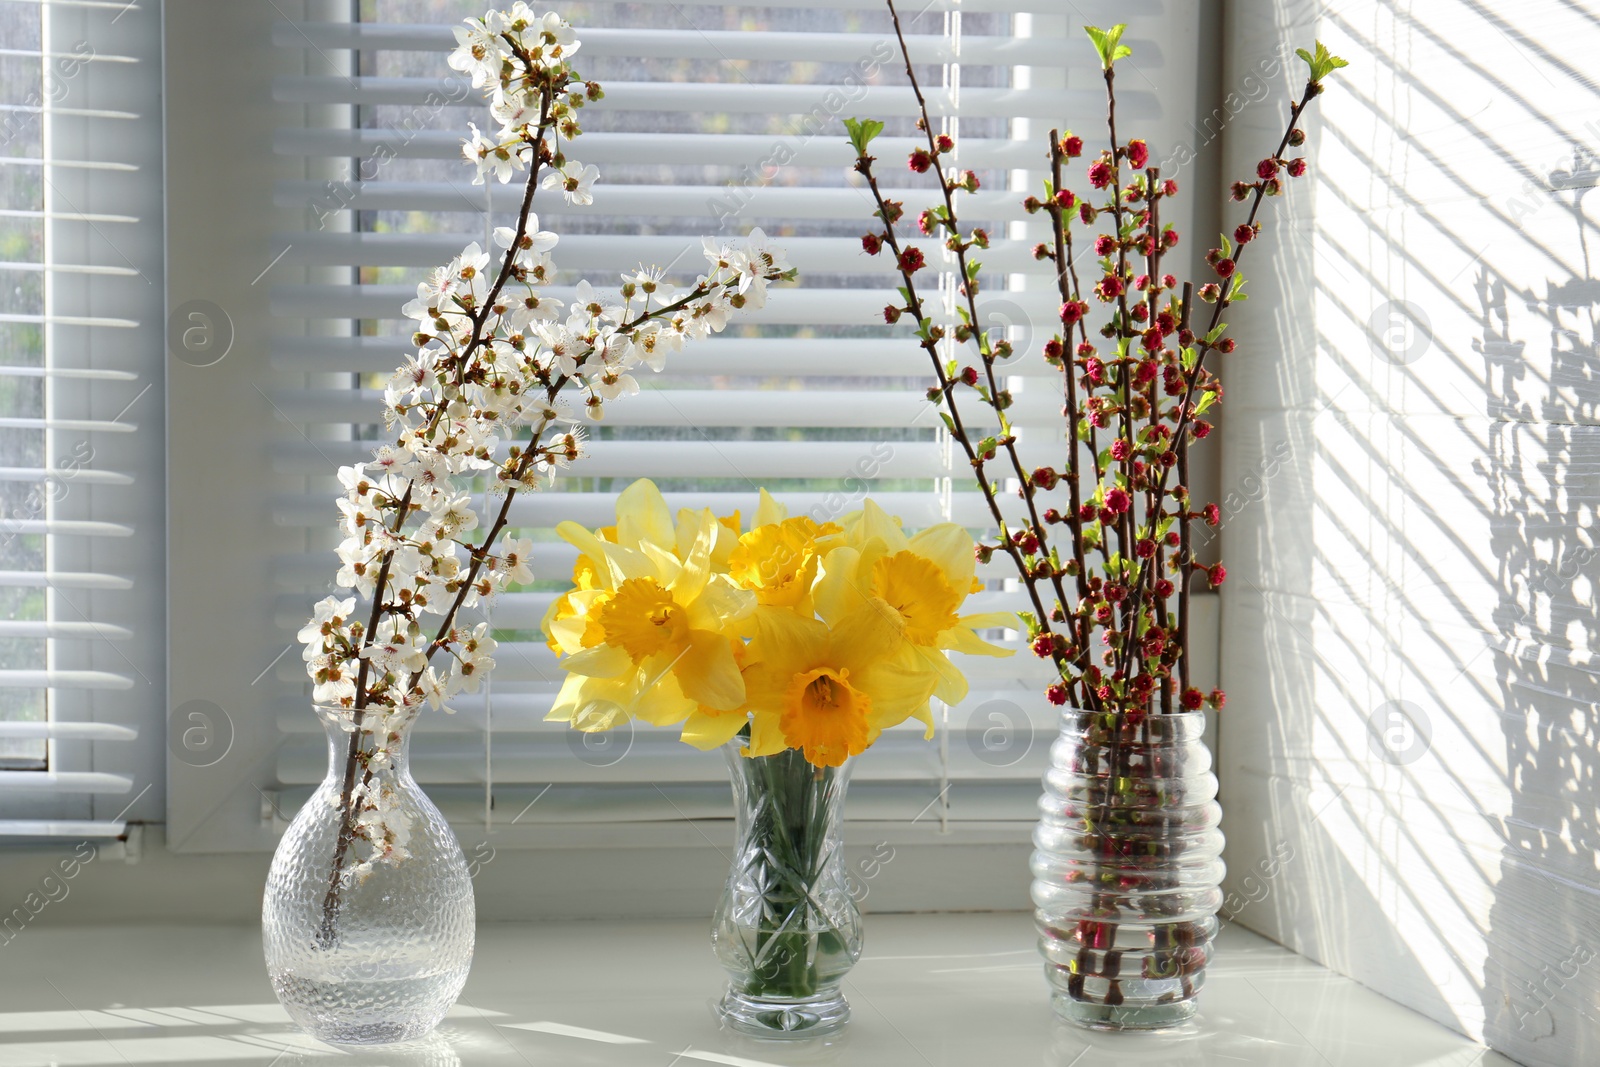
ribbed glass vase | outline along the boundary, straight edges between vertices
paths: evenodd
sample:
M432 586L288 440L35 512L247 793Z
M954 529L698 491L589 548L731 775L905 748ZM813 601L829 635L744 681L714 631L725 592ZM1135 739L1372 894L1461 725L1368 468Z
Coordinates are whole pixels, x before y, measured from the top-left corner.
M860 915L849 887L842 849L842 817L850 765L815 769L797 749L755 758L743 756L743 738L724 746L734 790L736 842L730 874L713 922L712 947L731 980L719 1010L731 1030L763 1036L819 1036L839 1030L849 1018L849 1007L840 986L843 976L859 959L862 943Z
M1056 1013L1075 1023L1098 1029L1145 1030L1175 1026L1194 1016L1217 928L1216 914L1222 902L1222 837L1211 754L1202 741L1205 713L1126 715L1066 710L1045 777L1031 866L1039 943Z
M350 713L318 708L330 745L329 774L290 824L273 858L263 901L263 942L270 980L279 999L295 1023L312 1036L331 1043L364 1045L412 1041L432 1031L456 1000L466 980L474 950L475 910L472 886L464 855L451 828L411 775L408 758L411 717L384 720L377 711L367 713L363 729L351 729Z

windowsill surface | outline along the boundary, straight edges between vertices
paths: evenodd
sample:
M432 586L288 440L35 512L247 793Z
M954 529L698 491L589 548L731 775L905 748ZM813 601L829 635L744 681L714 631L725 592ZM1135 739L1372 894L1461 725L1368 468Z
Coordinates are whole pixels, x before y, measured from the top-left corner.
M1164 1035L1100 1035L1075 1029L1051 1016L1027 914L868 915L866 955L845 981L855 1018L834 1044L757 1042L721 1032L711 1009L723 979L709 949L706 923L687 920L494 924L480 926L476 960L462 999L435 1035L418 1047L353 1053L314 1042L294 1030L274 999L263 968L258 930L243 926L25 928L0 953L0 1063L10 1067L138 1064L205 1065L385 1064L389 1067L492 1067L499 1064L688 1067L705 1063L752 1067L806 1064L868 1065L1105 1067L1261 1064L1273 1067L1511 1067L1511 1061L1235 925L1224 929L1203 995L1201 1019L1184 1033Z

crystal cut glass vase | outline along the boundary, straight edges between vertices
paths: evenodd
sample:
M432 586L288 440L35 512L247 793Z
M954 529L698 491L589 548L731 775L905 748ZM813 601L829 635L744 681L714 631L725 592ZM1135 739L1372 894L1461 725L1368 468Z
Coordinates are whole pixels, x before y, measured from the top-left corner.
M329 773L289 826L273 857L263 901L263 942L270 980L279 999L296 1024L312 1036L331 1043L364 1045L412 1041L432 1031L455 1001L466 980L474 949L475 904L468 868L459 843L443 817L413 779L408 762L409 732L415 716L380 718L381 712L368 713L368 729L352 729L349 712L317 709L329 739Z
M840 767L814 768L797 749L754 758L744 756L742 738L724 747L734 790L736 841L730 874L713 922L712 946L730 981L719 1010L731 1030L764 1036L819 1036L839 1030L850 1016L840 982L862 953L861 922L843 857L841 823L851 760Z
M1039 943L1056 1013L1075 1023L1097 1029L1144 1030L1173 1027L1193 1017L1217 928L1223 869L1217 782L1204 740L1205 713L1126 715L1067 710L1045 776L1031 866Z

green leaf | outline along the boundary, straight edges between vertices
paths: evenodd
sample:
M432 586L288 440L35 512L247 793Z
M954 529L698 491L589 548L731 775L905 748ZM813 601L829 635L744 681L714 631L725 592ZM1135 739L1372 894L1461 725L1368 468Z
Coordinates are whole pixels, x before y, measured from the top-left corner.
M1182 363L1182 367L1184 371L1192 371L1196 365L1198 352L1196 348L1192 347L1188 347L1183 349L1181 357Z
M948 432L954 435L956 432L954 423L950 415L946 412L942 410L938 413Z
M1110 70L1115 61L1131 54L1131 49L1120 44L1120 39L1126 28L1126 24L1116 24L1108 30L1102 30L1098 27L1086 26L1085 30L1093 43L1099 56L1104 70Z
M1220 245L1222 253L1224 257L1231 257L1232 253L1232 246L1228 237L1224 234L1220 236Z
M1341 58L1331 54L1322 42L1316 40L1314 55L1303 48L1296 50L1296 55L1307 63L1310 71L1310 81L1319 82L1335 70L1349 65Z
M1228 302L1239 302L1247 300L1248 296L1244 292L1245 278L1239 274L1235 274L1233 278L1227 298Z
M966 274L969 280L977 277L981 266L980 262L973 260L969 260L966 265Z
M1223 334L1227 328L1227 323L1219 323L1215 328L1205 335L1204 341L1208 344L1214 344Z
M1217 398L1217 393L1213 391L1207 391L1196 404L1194 414L1197 417L1204 414L1215 402Z
M885 129L884 122L870 119L864 120L850 118L844 120L850 143L857 153L858 157L867 155L869 143Z

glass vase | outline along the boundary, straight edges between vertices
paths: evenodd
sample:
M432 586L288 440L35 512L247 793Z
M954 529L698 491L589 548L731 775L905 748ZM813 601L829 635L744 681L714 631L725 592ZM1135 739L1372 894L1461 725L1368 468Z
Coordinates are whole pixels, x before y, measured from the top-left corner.
M415 716L369 708L357 726L350 711L318 708L329 745L329 773L289 826L273 857L263 901L263 945L270 979L278 998L295 1023L312 1036L330 1043L364 1045L416 1040L433 1029L456 1000L466 980L474 949L475 900L464 854L443 816L415 782L408 764L409 733Z
M1203 742L1204 712L1120 715L1068 709L1062 714L1060 734L1052 746L1031 862L1036 923L1055 1012L1080 1026L1114 1030L1150 1030L1176 1026L1193 1017L1217 928L1216 914L1222 902L1222 838L1211 755Z
M760 1036L819 1036L839 1030L849 1019L849 1007L841 988L842 978L861 956L861 917L851 893L842 850L842 817L851 760L839 767L814 768L797 749L755 758L745 756L741 738L723 748L729 764L735 809L735 848L727 884L713 921L712 945L721 964L731 977L719 1010L730 1029Z

